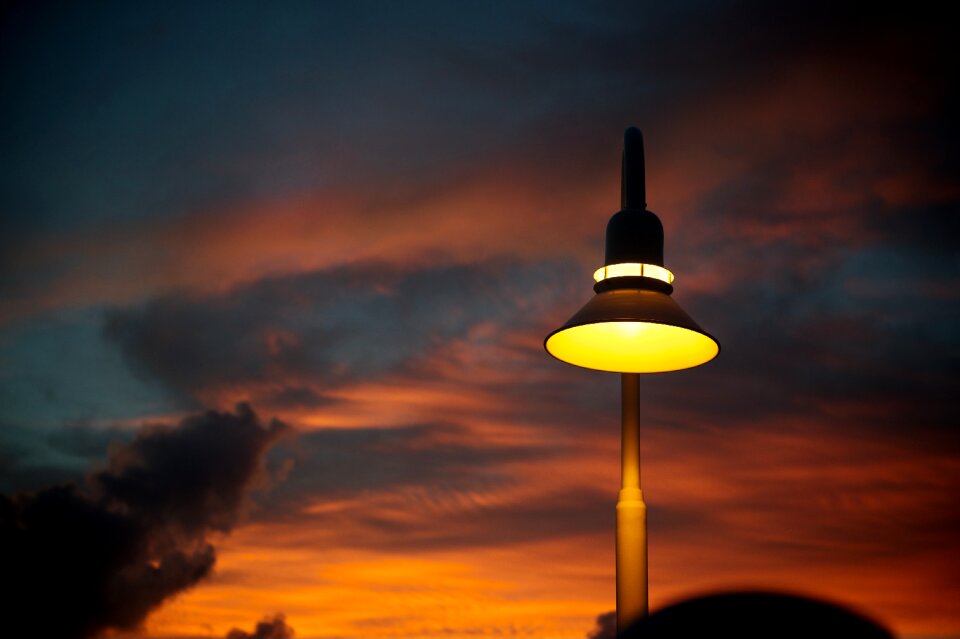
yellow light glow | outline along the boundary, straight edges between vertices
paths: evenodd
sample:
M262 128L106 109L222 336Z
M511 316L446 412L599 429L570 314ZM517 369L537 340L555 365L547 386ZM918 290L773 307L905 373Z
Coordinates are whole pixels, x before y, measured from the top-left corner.
M616 277L633 276L641 276L656 279L671 284L674 280L674 274L669 270L657 265L638 263L620 263L604 266L596 270L593 276L595 281L599 282L605 279Z
M719 351L718 343L706 335L686 328L649 322L614 321L587 324L564 329L550 336L546 343L546 348L550 354L567 363L591 369L615 372L649 373L673 371L697 366L713 359Z

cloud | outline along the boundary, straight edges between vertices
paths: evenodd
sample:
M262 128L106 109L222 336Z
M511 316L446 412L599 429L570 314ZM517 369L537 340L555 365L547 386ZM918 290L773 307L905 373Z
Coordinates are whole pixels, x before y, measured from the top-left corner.
M235 413L208 412L186 418L175 426L144 426L134 441L113 448L106 467L90 475L86 486L69 483L11 497L0 495L0 551L6 579L18 587L7 596L10 609L19 612L5 620L12 634L20 636L35 634L40 623L44 633L68 639L94 636L109 628L135 629L151 611L168 598L192 586L211 573L217 556L208 535L230 531L243 511L246 491L259 478L262 453L286 430L278 421L264 426L247 406L239 406Z
M616 639L616 611L610 611L598 615L596 619L596 626L587 633L587 639Z
M380 196L342 184L305 195L222 204L212 209L185 208L177 215L55 238L51 233L9 260L9 318L64 304L133 300L178 286L215 290L227 283L248 282L270 273L301 271L360 259L408 260L441 247L462 257L524 253L582 255L615 205L616 150L621 123L637 122L647 129L651 207L665 216L668 258L685 267L708 246L717 258L703 260L732 287L757 264L743 247L781 243L815 258L877 239L948 244L954 216L933 209L951 210L957 196L947 140L958 138L945 124L952 121L925 44L912 30L897 34L918 45L902 52L881 37L871 39L857 28L850 46L835 27L818 36L831 46L811 53L805 31L794 24L818 25L819 12L794 10L791 16L748 3L733 9L696 7L711 14L690 20L690 10L653 16L645 8L608 19L616 26L551 31L539 56L529 56L531 43L494 52L505 69L515 67L518 60L540 60L530 75L541 77L558 71L593 78L600 69L618 68L618 92L599 92L619 103L609 114L590 103L515 133L475 164L464 164L457 179L431 172L425 185L398 187ZM675 28L654 28L658 20L690 32L710 54L693 66ZM647 72L669 87L656 101L632 93ZM730 26L723 32L689 25L719 23ZM759 34L748 17L758 12L765 27ZM864 19L844 11L844 29ZM558 67L545 52L571 57ZM685 223L682 235L671 233L678 221ZM737 85L717 80L734 73ZM770 47L760 57L752 47ZM599 45L613 39L624 47ZM704 72L707 64L724 73Z
M456 489L493 485L507 480L501 473L503 464L548 457L554 451L541 444L514 445L486 443L466 428L449 424L431 423L405 425L380 428L319 429L300 433L297 437L275 447L269 456L269 463L278 466L292 466L284 481L271 493L265 505L271 511L290 512L316 498L339 499L384 489L399 490L414 487L440 487Z
M612 525L611 491L598 490L576 478L555 478L545 481L541 474L551 476L572 451L565 442L487 442L481 433L451 424L435 423L372 428L324 429L302 432L272 448L267 463L285 478L271 490L257 496L256 523L296 523L325 541L341 547L379 549L385 547L425 553L442 548L473 548L558 538L604 531Z
M303 384L305 380L329 390L362 379L368 381L403 369L482 322L503 322L515 318L521 310L531 312L526 322L541 320L539 313L563 287L571 270L569 263L548 262L525 265L517 262L489 261L470 265L448 264L404 266L384 262L357 264L295 275L268 278L215 295L170 294L137 306L113 310L106 318L105 332L120 348L134 367L188 396L203 396L203 392L220 387L263 386L266 399L314 403L320 400Z
M285 617L281 612L272 617L267 617L257 623L255 630L251 633L235 628L230 630L226 635L226 639L291 639L294 635L294 629L286 623Z

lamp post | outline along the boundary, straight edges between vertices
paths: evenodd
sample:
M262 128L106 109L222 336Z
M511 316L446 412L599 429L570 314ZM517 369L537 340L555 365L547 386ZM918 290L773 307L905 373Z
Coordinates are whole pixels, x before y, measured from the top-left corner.
M591 369L621 373L622 422L621 427L621 487L617 502L616 569L618 633L648 612L646 510L640 483L639 428L639 373L667 372L697 366L712 360L719 353L719 343L696 324L671 297L674 275L663 266L663 227L657 216L646 209L643 142L641 132L632 126L626 130L622 163L621 210L612 216L607 226L604 265L594 273L596 295L562 326L548 335L544 344L547 351L561 361Z

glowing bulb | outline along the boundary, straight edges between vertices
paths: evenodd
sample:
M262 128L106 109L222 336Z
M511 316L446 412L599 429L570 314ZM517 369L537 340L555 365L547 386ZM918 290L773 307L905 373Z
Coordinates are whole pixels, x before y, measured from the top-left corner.
M657 265L637 263L618 263L604 266L596 270L593 276L595 281L599 282L605 279L617 277L638 276L647 277L665 282L671 284L674 280L674 274L666 268Z

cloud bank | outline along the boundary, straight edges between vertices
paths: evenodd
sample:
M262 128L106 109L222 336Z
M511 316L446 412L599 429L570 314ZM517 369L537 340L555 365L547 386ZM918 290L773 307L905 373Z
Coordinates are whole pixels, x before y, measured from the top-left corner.
M217 556L210 536L231 531L242 513L247 491L260 476L261 456L287 428L278 422L263 424L247 406L239 406L235 413L208 412L186 418L175 426L147 426L131 443L113 448L105 468L90 474L86 485L64 484L12 497L0 495L0 550L6 583L17 585L6 596L9 610L18 612L6 618L7 629L13 636L31 636L41 629L45 635L73 639L93 637L110 628L128 630L137 628L152 609L211 574Z

